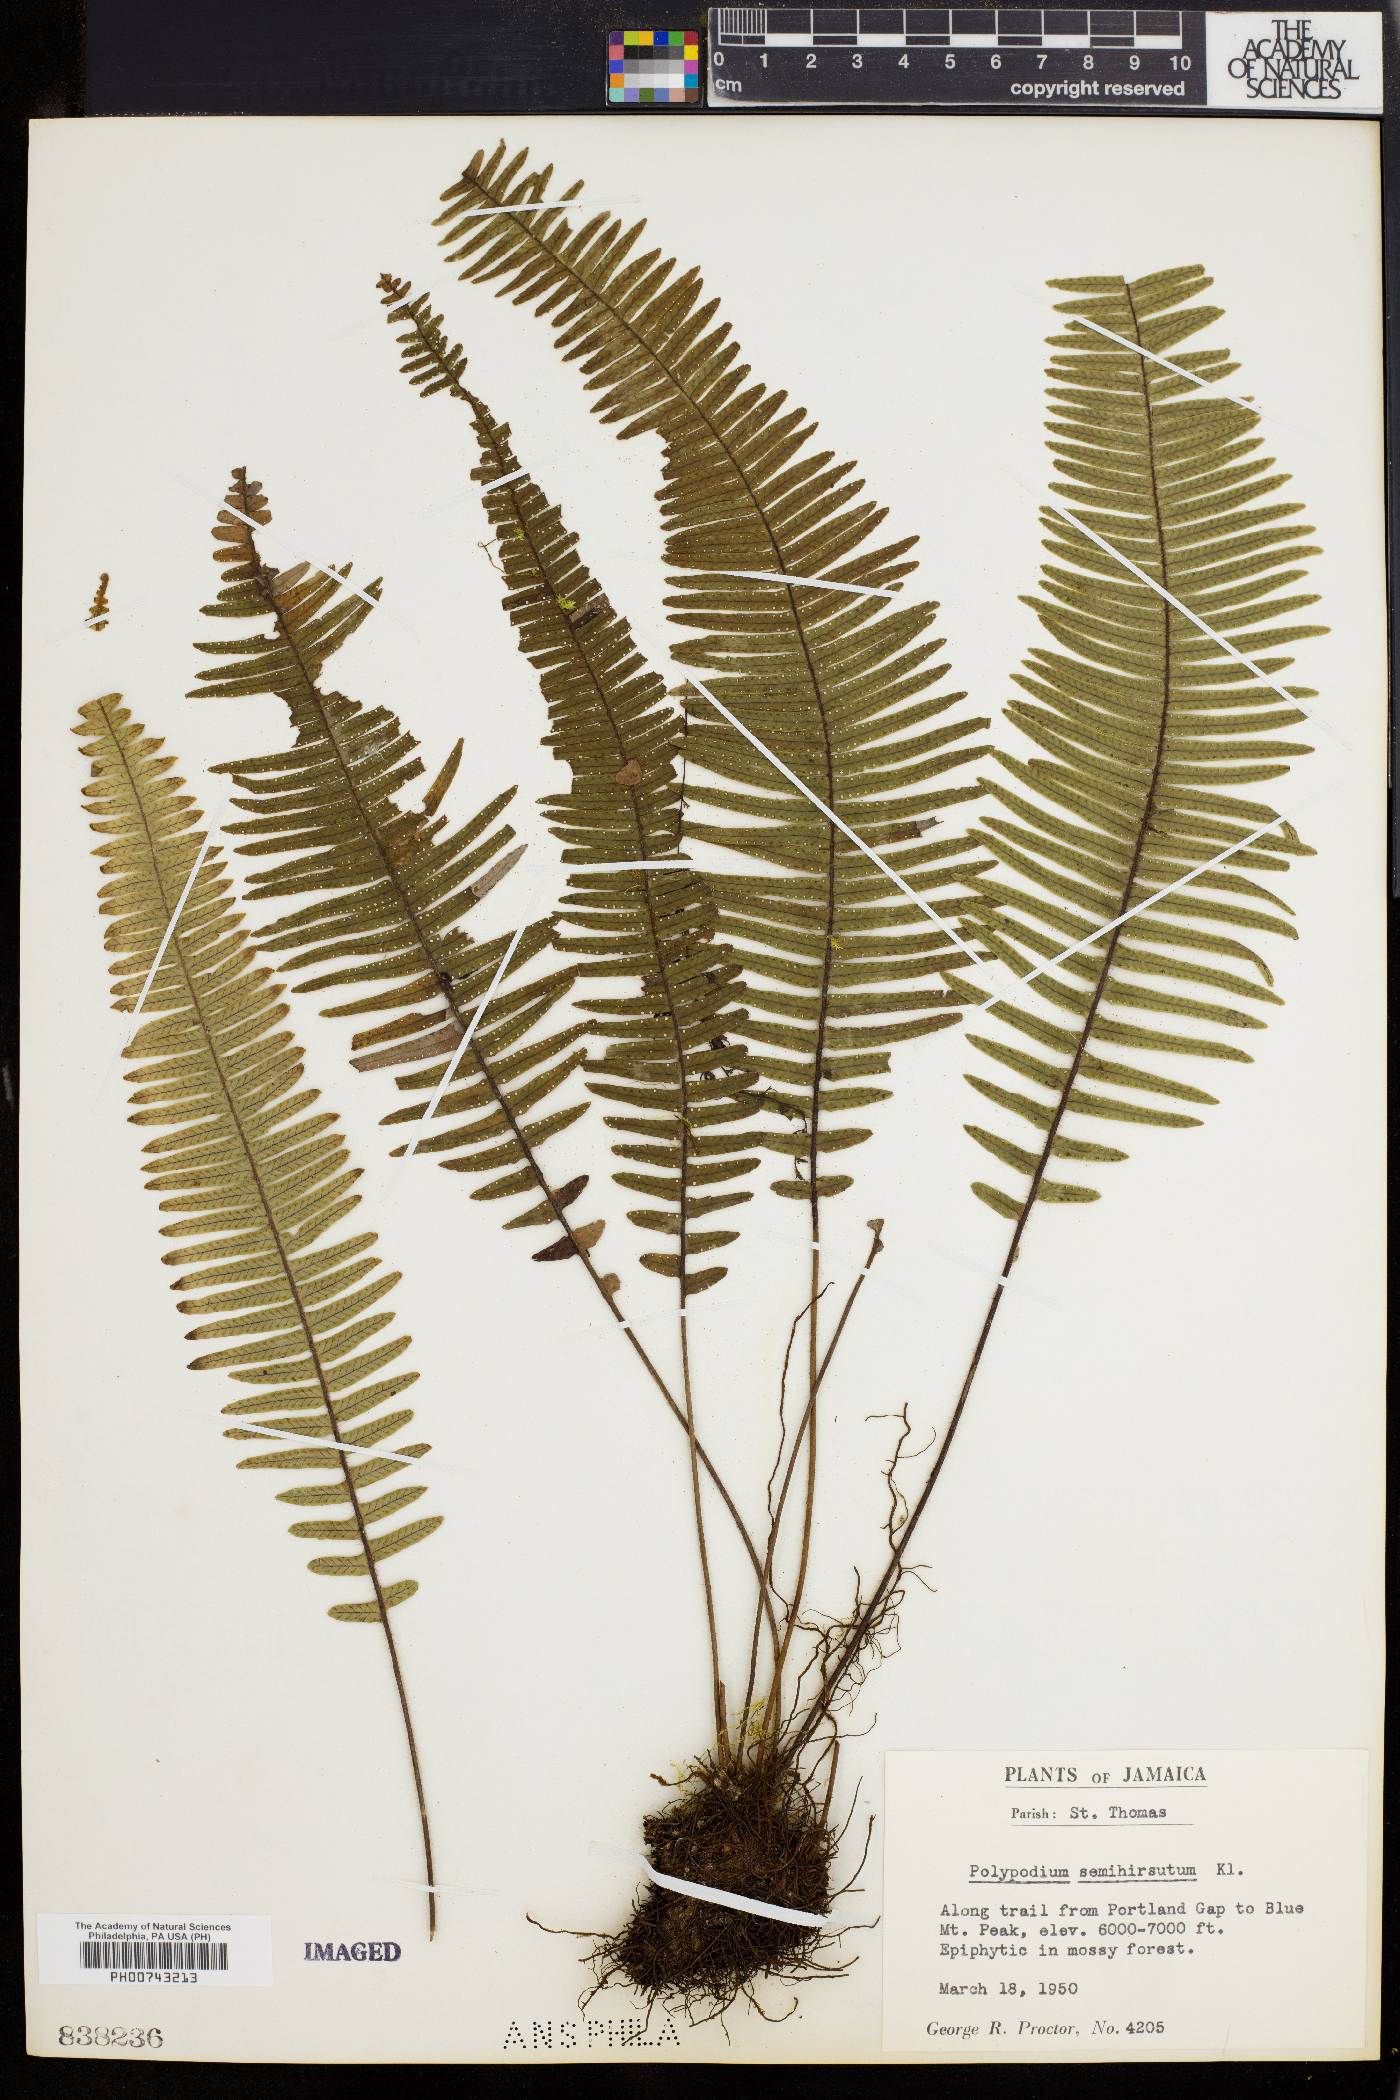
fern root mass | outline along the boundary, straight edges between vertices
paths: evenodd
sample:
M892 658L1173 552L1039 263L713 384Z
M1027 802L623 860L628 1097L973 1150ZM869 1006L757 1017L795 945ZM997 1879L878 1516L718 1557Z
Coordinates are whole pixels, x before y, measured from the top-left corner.
M660 1873L787 1908L822 1914L830 1908L832 1859L839 1839L802 1781L760 1758L722 1764L710 1757L693 1765L675 1798L644 1818L643 1833L651 1865ZM625 1983L648 1999L700 2019L722 2015L742 1996L751 2000L758 1984L837 1972L839 1965L821 1959L835 1938L827 1931L733 1910L651 1883L642 1890L623 1929L596 1942L588 1958L600 1986Z

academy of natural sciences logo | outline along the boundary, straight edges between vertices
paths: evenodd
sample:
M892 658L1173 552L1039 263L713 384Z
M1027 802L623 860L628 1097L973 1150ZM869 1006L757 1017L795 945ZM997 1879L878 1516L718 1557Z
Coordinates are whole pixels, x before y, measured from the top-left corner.
M1251 37L1242 53L1229 61L1229 76L1245 82L1250 99L1284 101L1296 99L1313 101L1341 99L1346 83L1358 77L1346 54L1346 38L1316 38L1309 18L1275 18L1272 36Z

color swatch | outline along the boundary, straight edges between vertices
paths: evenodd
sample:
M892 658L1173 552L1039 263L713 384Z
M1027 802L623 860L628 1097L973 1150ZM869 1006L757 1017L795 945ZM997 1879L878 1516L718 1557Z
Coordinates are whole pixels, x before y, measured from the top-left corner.
M691 29L630 29L609 31L607 99L610 104L647 105L695 104L699 102L699 31Z

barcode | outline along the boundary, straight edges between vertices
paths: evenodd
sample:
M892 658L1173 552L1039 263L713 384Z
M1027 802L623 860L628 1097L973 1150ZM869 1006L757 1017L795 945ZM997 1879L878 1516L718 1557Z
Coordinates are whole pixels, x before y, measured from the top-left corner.
M225 1943L182 1940L128 1940L98 1939L79 1942L80 1969L227 1971L229 1947Z

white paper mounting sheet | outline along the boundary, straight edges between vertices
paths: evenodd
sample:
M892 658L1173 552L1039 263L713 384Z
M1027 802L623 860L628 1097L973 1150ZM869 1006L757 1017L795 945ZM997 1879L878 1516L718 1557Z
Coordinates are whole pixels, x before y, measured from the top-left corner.
M1378 137L1370 124L1214 119L825 118L623 123L570 118L43 122L33 131L26 513L24 1198L26 1925L55 1916L271 1918L272 1985L247 1992L50 1982L31 1968L30 2049L65 2056L78 2025L161 2022L165 2058L263 2061L925 2063L969 2054L890 2006L918 1844L896 1862L883 1774L974 1754L1037 1763L1071 1745L1237 1746L1274 1777L1338 1744L1370 1755L1364 1805L1379 1784L1386 674ZM684 1446L570 1262L539 1268L456 1176L388 1162L384 1090L349 1073L343 1027L293 998L310 1074L343 1118L420 1375L412 1401L444 1527L411 1555L422 1591L397 1614L433 1814L440 1927L426 1940L421 1846L382 1646L373 1628L335 1626L265 1476L235 1469L218 1375L194 1377L125 1106L74 722L80 703L119 690L212 810L221 759L286 743L272 700L191 701L215 516L236 465L267 485L280 551L384 580L383 605L335 663L344 690L402 715L434 773L462 735L461 812L518 782L514 818L548 871L559 866L535 799L559 787L537 685L502 612L467 429L404 387L375 286L386 269L430 292L472 373L642 636L668 636L652 438L617 444L536 318L453 276L431 225L442 190L502 132L704 273L757 376L804 405L917 551L955 682L995 721L1034 644L1052 279L1204 265L1238 372L1324 548L1311 579L1328 631L1296 652L1327 723L1292 785L1311 858L1286 879L1299 938L1270 953L1283 997L1249 1067L1215 1067L1206 1128L1144 1134L1100 1203L1038 1215L920 1550L893 1653L861 1692L840 1763L842 1975L723 2024L693 2026L613 1989L580 2011L583 1942L539 1929L616 1930L637 1887L636 1869L589 1846L636 1848L662 1778L704 1746L710 1713ZM832 1384L823 1463L847 1499L818 1512L811 1597L831 1611L879 1564L891 1415L907 1404L916 1448L944 1425L1006 1236L971 1193L969 1057L955 1031L909 1046L827 1230L838 1297L862 1266L875 1214L886 1237ZM731 1455L740 1499L761 1510L773 1447L751 1428L756 1363L767 1409L806 1284L802 1207L756 1203L744 1268L694 1311L706 1434ZM1287 1972L1251 1988L1247 2022L1186 2029L1166 2053L1368 2055L1376 2045L1374 1833L1346 1899L1352 2017L1300 2033ZM579 1153L610 1212L608 1262L638 1266L597 1112ZM669 1365L668 1287L643 1275L629 1301ZM752 1594L726 1546L715 1579L731 1624ZM106 631L83 624L99 573L111 576ZM516 905L491 897L480 919L504 935ZM397 1945L401 1959L339 1958L356 1945ZM1292 1887L1283 1828L1269 1864Z

